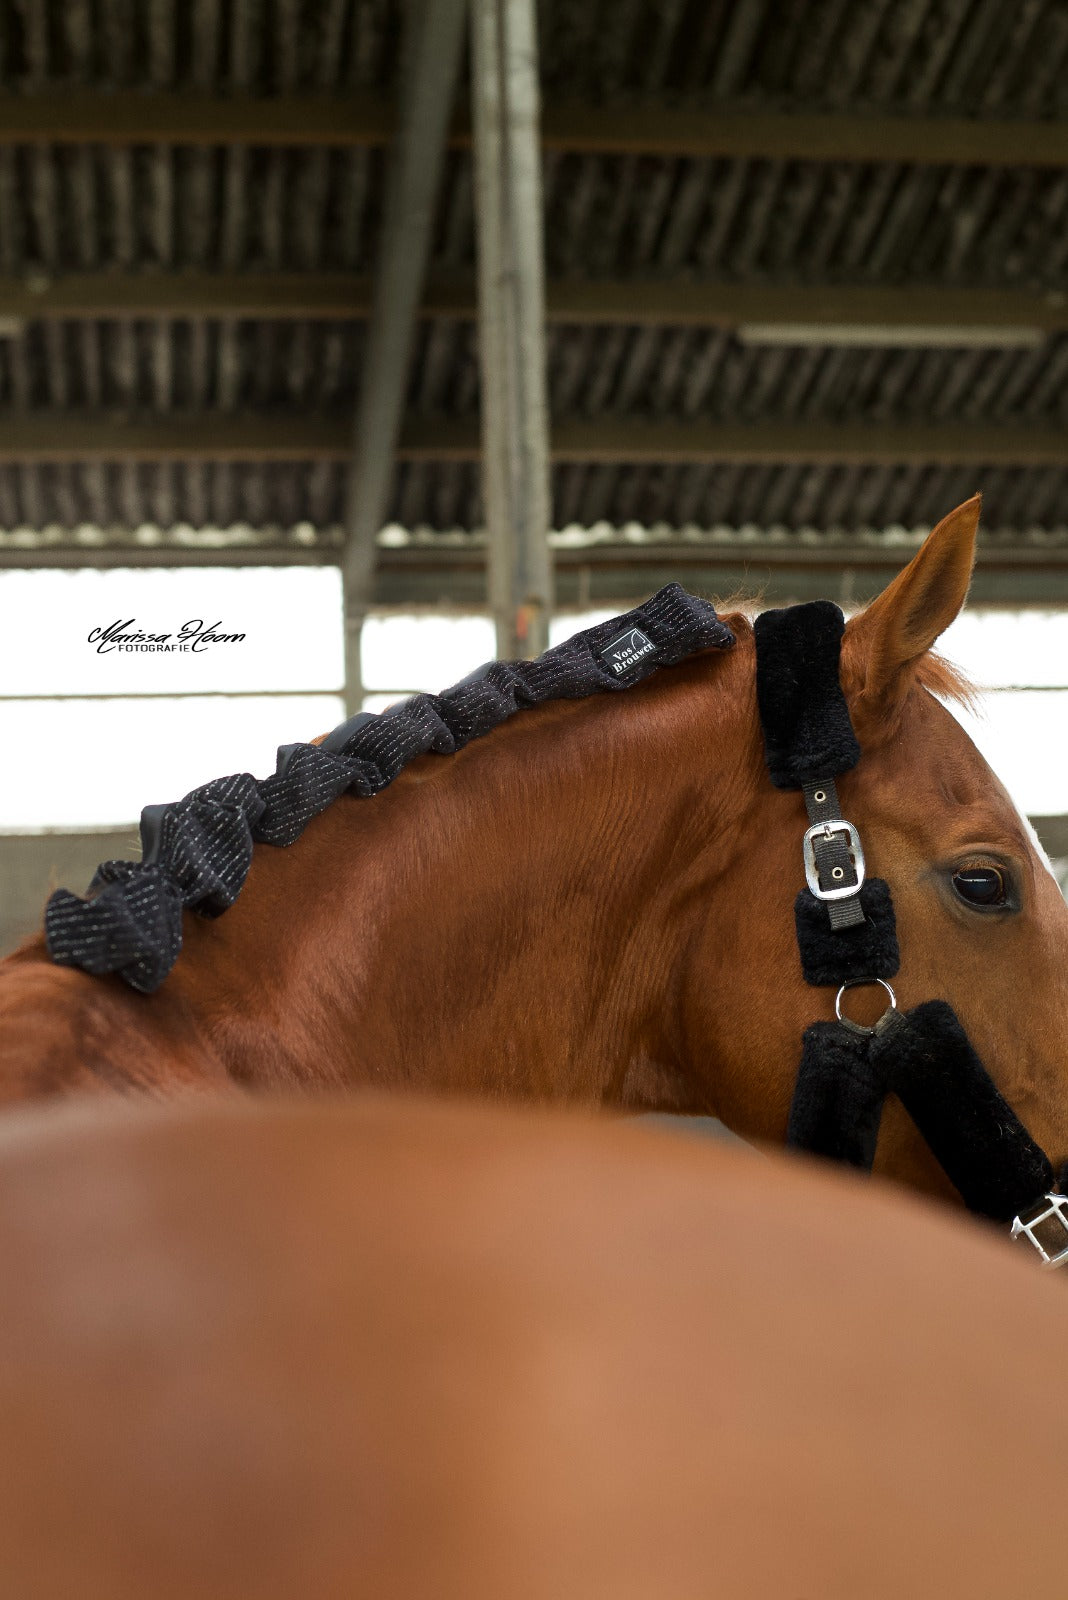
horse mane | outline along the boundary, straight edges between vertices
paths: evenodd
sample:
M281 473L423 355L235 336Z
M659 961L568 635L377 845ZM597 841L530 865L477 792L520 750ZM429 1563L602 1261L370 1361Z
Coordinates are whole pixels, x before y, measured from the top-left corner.
M308 822L345 792L368 799L387 787L412 760L427 753L448 755L490 732L517 712L544 702L629 690L660 668L675 665L699 651L731 649L736 640L710 603L671 583L633 610L579 632L532 661L490 662L441 694L418 694L377 714L360 712L320 741L280 747L276 772L261 781L244 772L213 780L172 804L146 807L141 818L142 860L101 862L84 898L60 888L49 899L45 913L46 942L53 961L97 974L115 972L140 993L154 993L169 972L181 950L183 909L217 917L234 902L245 881L256 842L286 847L297 839Z

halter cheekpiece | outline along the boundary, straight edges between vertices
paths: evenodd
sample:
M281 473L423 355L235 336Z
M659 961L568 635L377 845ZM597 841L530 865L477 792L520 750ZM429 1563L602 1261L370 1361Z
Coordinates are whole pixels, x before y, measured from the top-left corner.
M842 816L835 779L855 766L861 754L840 684L839 665L844 619L837 605L819 601L761 614L755 622L758 700L768 772L777 788L801 790L810 823L801 840L806 883L794 902L795 925L803 975L811 986L836 986L836 1021L816 1021L805 1030L787 1132L787 1145L870 1171L886 1094L896 1093L970 1211L1011 1225L1012 1237L1030 1243L1046 1266L1068 1264L1068 1197L1053 1193L1053 1168L988 1075L949 1003L935 998L901 1014L890 982L901 966L892 898L886 882L868 877L859 830ZM868 1027L850 1019L846 1009L851 988L872 984L882 986L888 1002L878 1022Z

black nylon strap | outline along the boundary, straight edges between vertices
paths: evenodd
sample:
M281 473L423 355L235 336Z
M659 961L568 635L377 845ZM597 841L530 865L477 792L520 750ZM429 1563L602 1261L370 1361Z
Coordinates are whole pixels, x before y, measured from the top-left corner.
M853 853L849 847L849 838L844 829L833 829L826 837L814 836L812 846L820 888L824 890L856 889L856 893L847 899L824 901L832 929L837 930L861 925L865 918L859 895L861 883ZM834 778L804 782L803 794L811 825L830 824L843 821Z
M841 809L835 781L833 776L818 780L810 780L801 787L810 822L814 824L836 820L841 817Z

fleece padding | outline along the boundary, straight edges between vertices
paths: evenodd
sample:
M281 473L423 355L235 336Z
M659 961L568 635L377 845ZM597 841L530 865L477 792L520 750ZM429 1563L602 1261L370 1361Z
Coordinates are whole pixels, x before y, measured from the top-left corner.
M850 770L861 756L839 681L840 646L845 624L841 609L829 601L816 602L762 613L754 623L757 658L757 695L768 769L774 785L787 790Z
M805 981L814 986L828 986L870 978L890 979L898 972L900 964L894 909L888 885L882 879L868 878L861 887L860 900L865 916L864 923L837 930L830 926L826 907L806 888L797 895L794 908L797 939Z
M888 1093L896 1094L969 1210L998 1222L1008 1222L1051 1189L1054 1175L1049 1160L1025 1129L984 1068L951 1007L945 1001L930 1001L905 1014L891 1014L874 1035L862 1036L831 1022L817 1022L806 1030L786 1141L793 1147L869 1171L874 1158L883 1101Z
M1008 1222L1052 1187L1053 1171L1048 1158L1031 1138L986 1071L951 1006L937 999L921 1005L873 1039L872 1062L902 1101L934 1155L970 1210L1000 1222Z
M808 1026L803 1036L803 1046L787 1131L787 1145L831 1160L843 1162L866 1172L872 1169L885 1094L883 1075L873 1067L868 1038L852 1033L835 1022L820 1021Z

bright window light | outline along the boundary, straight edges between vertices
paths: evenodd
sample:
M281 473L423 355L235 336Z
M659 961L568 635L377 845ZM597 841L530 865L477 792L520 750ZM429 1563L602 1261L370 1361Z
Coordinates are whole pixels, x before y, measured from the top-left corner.
M364 709L379 714L407 694L419 690L436 692L449 687L475 668L495 657L496 640L492 622L486 617L437 617L394 615L368 618L362 636L364 682L367 689L363 703ZM550 621L549 642L553 647L582 630L615 616L617 611L610 609L558 616Z
M0 571L0 697L0 731L6 747L30 758L9 763L0 795L0 829L8 831L131 824L145 803L177 799L201 782L235 771L269 774L278 744L311 738L342 721L343 643L341 581L336 567ZM954 710L1023 809L1034 815L1068 815L1068 737L1068 664L1068 611L966 611L939 645L986 693L978 718ZM366 709L379 711L409 692L445 689L496 654L494 627L487 615L446 616L390 613L368 617L362 638ZM131 631L174 634L194 618L246 639L197 651L97 651L87 634L120 621ZM550 627L551 645L617 614L618 607L555 616ZM115 696L29 701L23 696Z
M950 707L1023 812L1035 816L1068 815L1068 621L1068 611L966 610L940 639L937 649L963 670L982 692L975 715L955 705Z
M340 690L344 680L341 583L337 567L208 568L147 569L9 570L0 573L0 694L194 694L198 692ZM219 634L245 636L232 643L203 643L187 649L119 648L115 638L88 637L119 622L125 634L171 635L167 643L177 643L184 624L197 621Z
M554 616L550 621L549 638L550 646L554 646L563 642L576 633L608 620L620 613L616 608Z
M368 617L363 626L361 642L363 679L366 690L436 692L447 688L496 655L495 629L491 619L483 615L451 616L388 614ZM396 692L385 701L397 698Z
M956 705L949 706L1023 812L1033 816L1057 816L1068 814L1068 738L1058 738L1055 731L1061 728L1068 737L1068 690L1031 690L991 693L982 697L977 716Z
M9 780L0 786L0 830L27 831L66 827L88 828L136 822L144 805L179 800L191 789L214 778L245 770L261 778L273 773L279 744L310 740L336 726L345 716L340 695L303 696L181 697L151 701L132 699L0 702L0 741L8 752L25 752L26 759L9 762Z
M1038 611L1014 612L976 609L963 612L940 639L936 649L958 665L979 688L995 688L1003 686L1068 687L1068 611Z
M404 692L393 692L365 694L363 700L363 711L380 714L390 707L403 701L408 697ZM434 691L411 691L412 693L433 692Z

